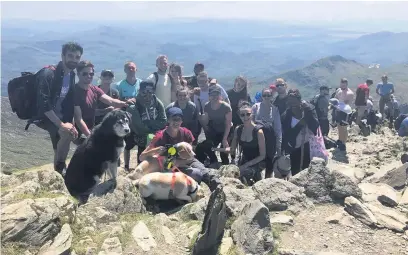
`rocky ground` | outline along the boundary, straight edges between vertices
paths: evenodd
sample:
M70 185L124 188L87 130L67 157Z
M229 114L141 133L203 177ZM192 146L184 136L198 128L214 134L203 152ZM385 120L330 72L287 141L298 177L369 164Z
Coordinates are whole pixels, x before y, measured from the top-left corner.
M403 166L399 162L399 155L408 149L404 140L395 136L386 128L366 138L357 135L357 130L352 128L347 154L336 150L331 151L331 158L327 167L319 160L313 160L311 167L292 178L289 182L276 179L263 180L250 187L245 187L236 177L239 170L234 166L225 166L216 171L220 176L225 188L210 193L204 183L206 197L195 203L185 205L164 213L152 213L145 208L137 191L126 177L122 168L116 190L108 180L100 185L85 206L77 207L75 199L69 196L60 176L52 171L51 165L15 172L11 175L1 175L1 222L2 254L166 254L222 254L226 255L243 254L317 255L322 254L408 254L408 192L404 192L407 165ZM134 168L136 163L131 161Z

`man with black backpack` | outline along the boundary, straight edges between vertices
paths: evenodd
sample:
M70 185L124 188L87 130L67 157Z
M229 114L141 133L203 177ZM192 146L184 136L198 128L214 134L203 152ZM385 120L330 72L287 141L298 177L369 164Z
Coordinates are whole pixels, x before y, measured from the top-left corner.
M323 136L328 136L330 130L328 117L329 105L329 98L328 100L329 92L330 88L327 86L321 86L320 89L320 94L316 95L311 101L311 104L315 106L315 108Z
M150 81L154 84L154 88L156 96L162 101L163 105L167 106L168 105L172 102L172 91L174 95L176 91L176 87L173 92L172 89L171 80L169 74L167 73L168 65L168 60L167 56L163 55L161 55L157 57L156 62L157 71L153 73L148 77L147 77L146 81Z
M39 127L48 131L50 135L54 151L54 169L61 174L66 167L65 163L70 147L71 141L77 138L78 132L73 124L74 108L74 97L75 75L74 70L80 61L83 54L83 48L78 43L72 42L62 45L62 59L55 68L49 67L41 69L36 75L37 91L37 112L36 116L32 118L30 122L34 123Z

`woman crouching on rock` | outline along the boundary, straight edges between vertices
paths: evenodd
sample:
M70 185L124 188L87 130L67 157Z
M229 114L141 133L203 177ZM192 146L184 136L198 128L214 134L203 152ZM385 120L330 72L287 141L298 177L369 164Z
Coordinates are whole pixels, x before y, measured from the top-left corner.
M265 137L262 129L253 122L252 113L252 108L249 102L240 102L238 109L239 116L243 123L235 129L232 141L231 146L227 148L215 149L214 150L222 151L227 153L231 153L234 157L238 143L241 148L238 164L240 171L240 178L243 183L247 185L252 185L256 182L262 179L261 174L263 167L261 166L265 159L266 153Z
M300 92L296 89L292 89L288 91L287 97L287 102L288 108L282 116L282 124L283 136L282 147L286 154L290 154L291 170L293 176L300 172L302 170L309 167L310 161L310 148L309 139L317 135L317 131L319 124L316 113L313 106L305 101L302 101Z

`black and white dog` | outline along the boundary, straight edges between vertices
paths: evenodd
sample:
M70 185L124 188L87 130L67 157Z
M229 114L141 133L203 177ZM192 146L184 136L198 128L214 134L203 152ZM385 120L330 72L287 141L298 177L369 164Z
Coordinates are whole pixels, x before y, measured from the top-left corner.
M94 189L99 183L102 176L106 171L116 186L116 181L118 162L120 155L124 148L124 137L130 133L129 123L131 119L131 115L125 111L119 110L113 110L105 116L101 123L94 128L91 134L76 150L68 166L66 173L64 177L67 188L71 194L79 200L81 204L86 203L90 195Z

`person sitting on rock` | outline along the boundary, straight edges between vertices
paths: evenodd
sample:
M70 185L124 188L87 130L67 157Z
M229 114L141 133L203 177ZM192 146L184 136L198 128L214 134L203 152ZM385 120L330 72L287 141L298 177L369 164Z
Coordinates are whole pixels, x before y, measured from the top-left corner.
M259 128L252 119L252 108L249 102L240 102L238 109L240 118L243 123L235 129L231 145L230 147L223 149L214 149L216 150L230 153L235 156L237 145L240 144L239 160L238 164L240 171L240 177L242 182L247 185L251 185L257 181L262 180L261 172L263 168L260 164L265 161L266 153L265 137L262 129ZM268 167L272 170L272 166ZM270 159L270 164L273 162Z
M288 91L287 99L288 107L283 116L282 128L283 134L282 148L285 152L285 154L290 154L291 168L292 176L294 176L302 170L309 167L311 161L310 156L310 147L309 140L312 136L316 136L319 126L319 122L315 111L313 105L307 102L302 100L299 90L295 89L292 89Z
M399 127L397 128L397 127L396 125L397 130L398 130L398 134L400 137L404 137L408 136L408 116L404 118L400 123ZM403 116L402 114L400 117Z
M165 129L158 132L145 150L140 154L140 161L144 160L155 155L160 155L166 151L166 146L170 145L174 145L181 142L186 142L190 144L194 143L194 137L191 132L191 131L181 126L182 122L183 113L181 109L177 107L173 107L167 110L168 120L168 125ZM190 160L176 159L173 163L179 170L193 178L193 179L199 183L203 182L207 184L212 192L214 190L222 183L214 174L210 173L206 167L195 158Z

